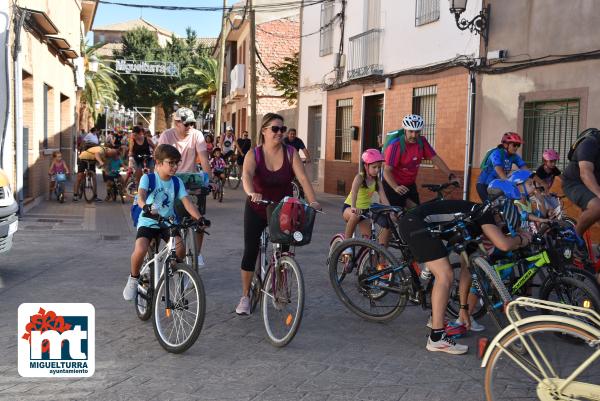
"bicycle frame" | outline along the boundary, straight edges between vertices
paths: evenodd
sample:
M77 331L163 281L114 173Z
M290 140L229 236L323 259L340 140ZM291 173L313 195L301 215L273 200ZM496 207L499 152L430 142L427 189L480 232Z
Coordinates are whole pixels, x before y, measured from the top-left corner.
M528 298L521 297L508 304L506 312L510 324L497 335L489 345L482 362L481 367L485 368L494 349L499 347L520 367L530 376L539 383L545 380L551 383L552 378L557 376L548 360L535 340L526 341L519 327L536 322L553 322L567 324L591 333L598 338L591 346L598 346L597 350L569 375L566 379L562 380L560 386L555 390L560 394L584 371L595 361L600 358L600 315L592 309ZM509 350L499 345L500 340L514 330L531 357L533 362L544 377L540 378L534 373ZM539 315L523 319L520 315L517 308L526 306L569 315L573 317L569 317L553 315ZM588 386L592 388L599 386L583 383L578 383L583 389ZM584 318L588 320L594 325L587 324L575 317Z
M538 270L542 267L550 264L550 258L545 250L537 254L521 259L522 260L529 262L528 265L527 270L510 289L512 294L513 294L519 290L533 277L534 277ZM501 276L501 272L505 270L510 268L514 268L518 263L514 261L509 263L500 265L493 265L496 272Z

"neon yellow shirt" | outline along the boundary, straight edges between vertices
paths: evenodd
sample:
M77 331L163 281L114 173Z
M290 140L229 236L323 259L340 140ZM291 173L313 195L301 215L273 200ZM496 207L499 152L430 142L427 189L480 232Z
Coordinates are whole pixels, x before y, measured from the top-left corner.
M374 180L372 184L365 188L361 183L359 188L355 207L359 209L368 209L371 205L373 196L376 191L376 181ZM345 204L351 205L352 197L352 190L345 200Z

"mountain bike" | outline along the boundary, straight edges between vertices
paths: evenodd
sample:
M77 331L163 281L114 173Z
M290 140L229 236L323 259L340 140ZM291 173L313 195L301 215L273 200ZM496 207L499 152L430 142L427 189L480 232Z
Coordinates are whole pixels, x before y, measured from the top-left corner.
M83 194L84 197L87 203L91 203L94 201L96 194L96 184L94 179L95 177L95 161L83 160L79 160L85 164L85 168L83 172L84 176L80 183L79 193Z
M214 190L213 191L213 199L215 199L221 202L223 201L224 189L225 182L229 179L227 170L225 170L225 175L227 176L226 180L219 177L218 176L214 178L215 186Z
M315 209L307 207L306 223L303 228L293 233L290 241L286 244L270 242L270 231L276 229L277 211L270 213L269 226L261 234L259 253L257 260L257 267L251 283L250 296L251 314L260 302L261 311L268 341L276 347L284 347L293 339L299 328L302 319L304 307L304 283L302 271L295 259L294 246L306 244L311 239ZM256 203L272 206L277 204L273 202L262 200Z
M128 178L126 182L126 192L129 197L134 197L137 193L139 182L136 181L135 176L135 170L137 169L132 169L131 174L128 171ZM152 155L139 155L138 158L141 158L143 163L142 170L142 175L150 173L150 168L148 166L148 161L152 159Z
M488 401L512 400L516 397L520 400L600 400L600 316L596 311L587 308L522 297L508 304L506 311L507 318L510 324L495 337L488 347L481 365L485 370L485 394ZM522 317L518 309L527 307L543 311L547 314L526 317ZM513 351L515 343L526 352L520 353ZM574 341L563 341L566 337Z
M120 197L121 203L125 203L125 193L121 179L121 175L117 175L109 178L111 184L107 194L109 198L110 198L115 202Z
M176 238L180 235L180 231L192 228L203 230L205 222L186 219L180 224L176 224L173 218L166 219L159 216L145 215L149 217L155 219L157 228L165 228L169 230L169 241L163 248L159 250L157 239L152 240L147 254L142 265L134 304L138 318L146 320L153 316L153 326L155 335L160 345L170 353L182 353L194 344L200 333L204 322L206 302L203 284L199 274L188 264L179 262L176 255Z

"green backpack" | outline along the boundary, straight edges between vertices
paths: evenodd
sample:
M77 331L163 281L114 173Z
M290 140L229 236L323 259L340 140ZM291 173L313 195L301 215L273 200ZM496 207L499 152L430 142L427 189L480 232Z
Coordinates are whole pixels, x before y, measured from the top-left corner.
M489 149L486 153L480 165L480 169L484 170L487 166L488 168L488 163L491 155L495 150L500 149L504 153L506 152L505 149L497 147L496 147ZM503 158L507 155L503 154L502 156Z
M401 154L405 152L406 146L405 133L403 129L398 130L389 132L386 136L387 137L381 153L385 153L386 149L390 146L399 141L400 143L400 148ZM417 135L417 143L419 147L420 152L422 153L424 146L423 140L421 135Z

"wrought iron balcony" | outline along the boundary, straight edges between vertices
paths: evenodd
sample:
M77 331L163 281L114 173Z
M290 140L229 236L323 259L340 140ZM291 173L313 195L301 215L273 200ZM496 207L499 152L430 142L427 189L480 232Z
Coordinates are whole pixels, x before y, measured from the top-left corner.
M372 29L349 38L349 51L347 77L349 80L373 75L383 75L383 67L380 63L380 48L382 29Z

